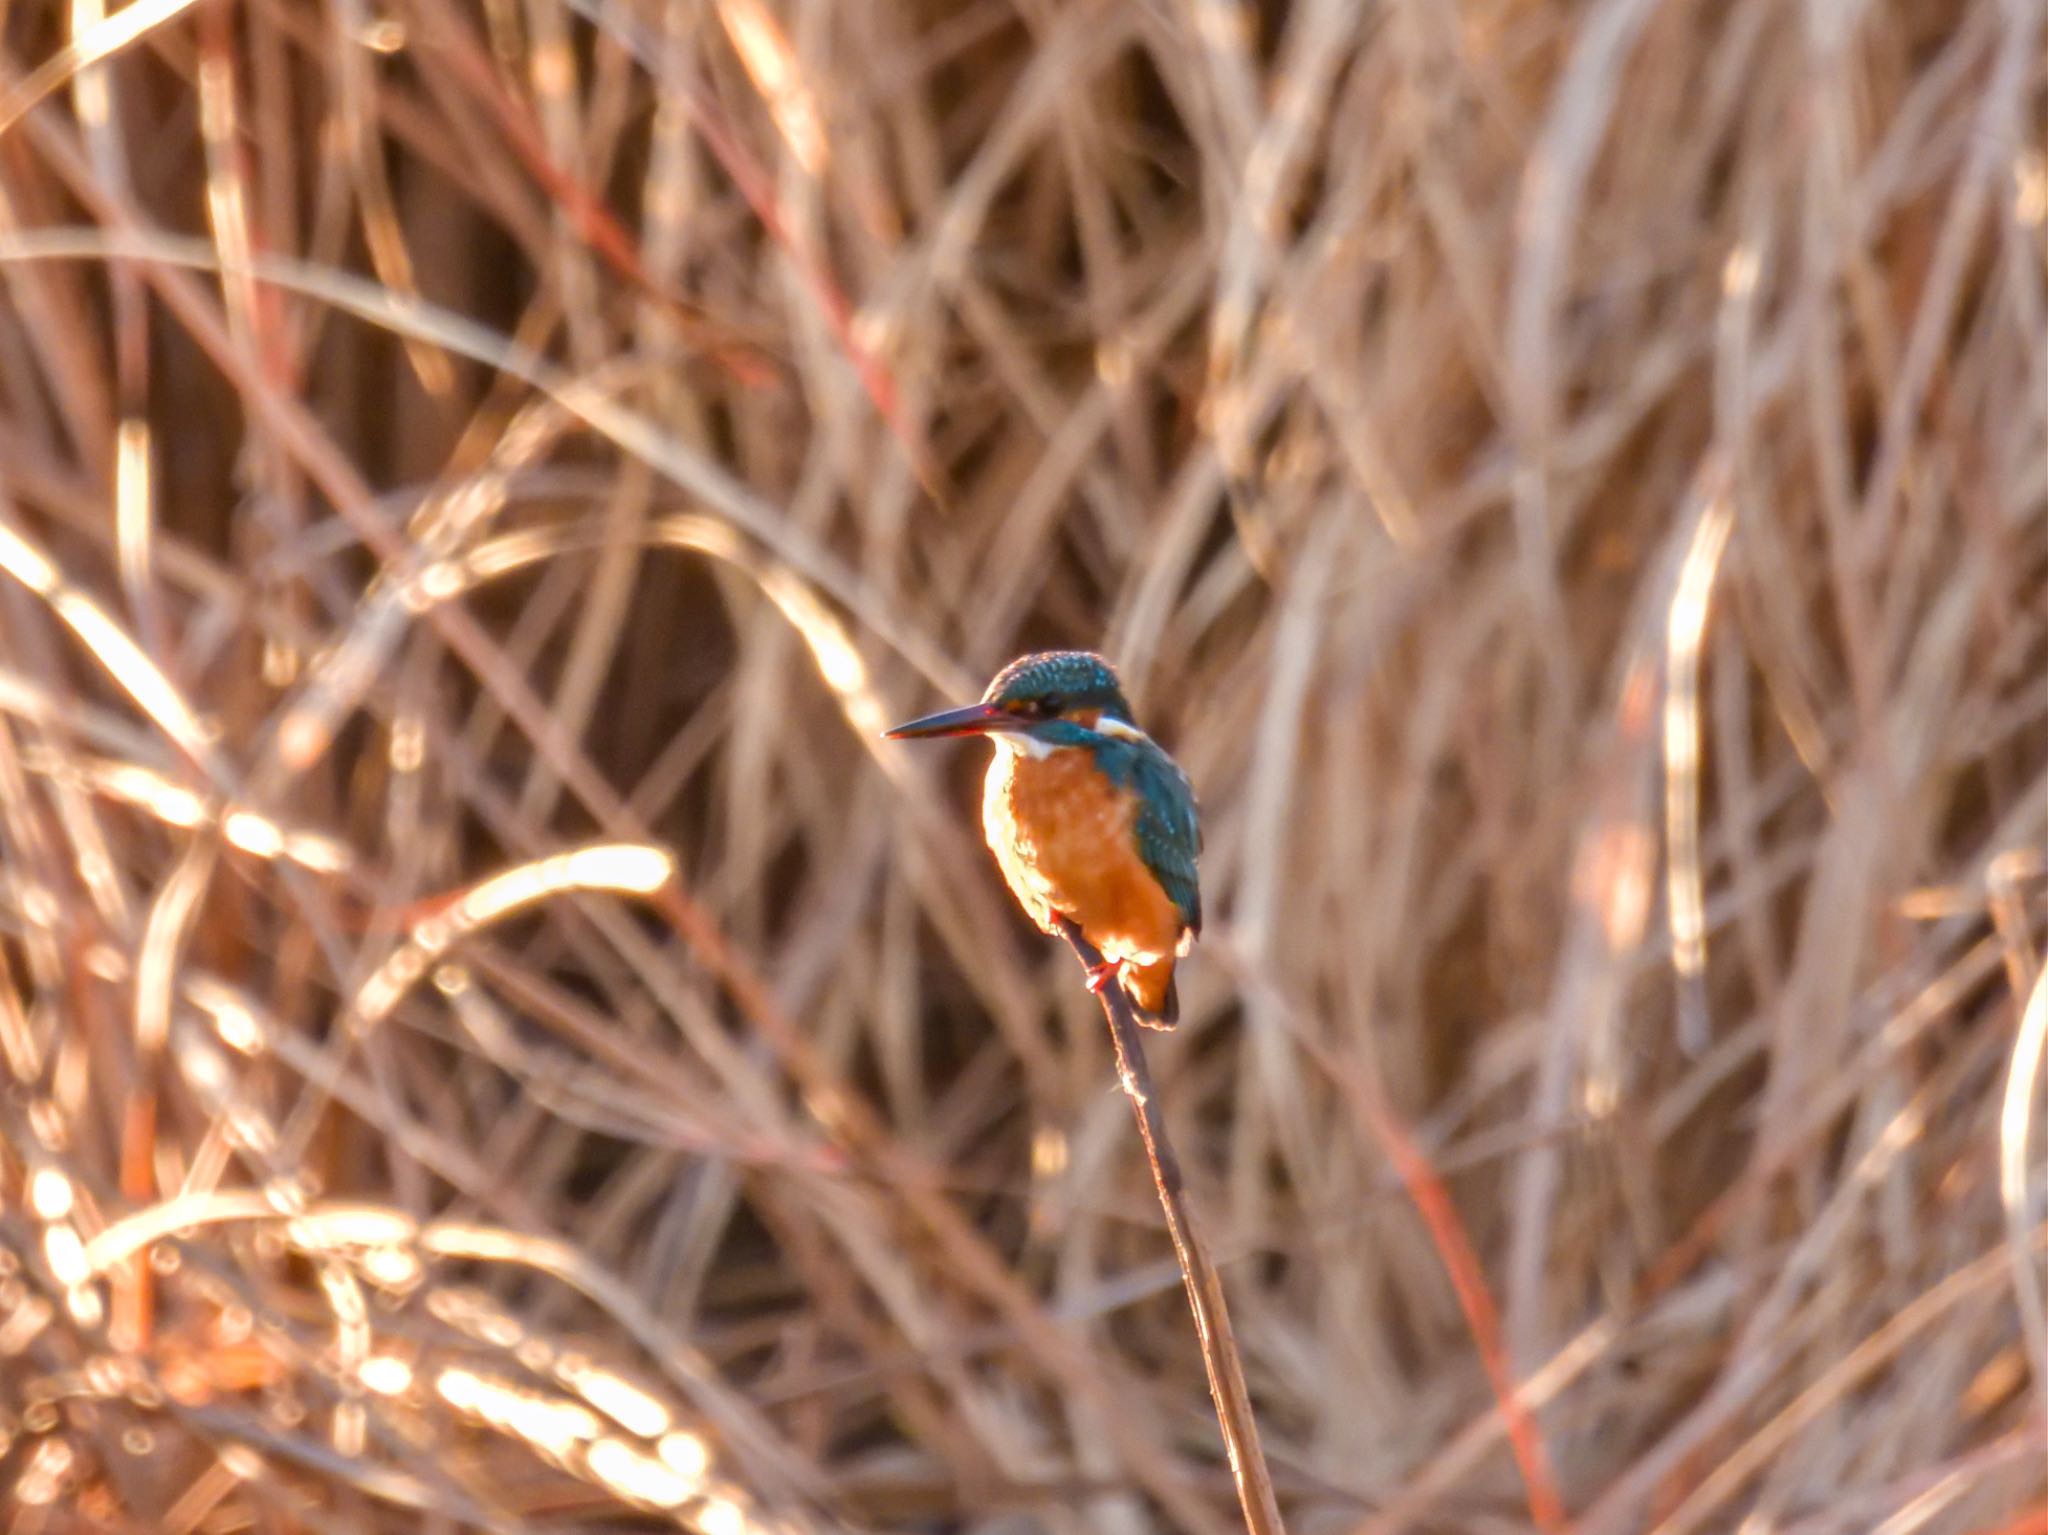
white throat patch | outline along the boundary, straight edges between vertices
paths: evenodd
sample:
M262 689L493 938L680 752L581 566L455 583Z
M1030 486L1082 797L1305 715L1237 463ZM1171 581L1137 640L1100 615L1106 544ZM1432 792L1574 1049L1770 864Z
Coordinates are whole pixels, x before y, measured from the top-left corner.
M1014 755L1022 755L1041 760L1051 755L1059 748L1049 743L1041 741L1027 734L1006 732L992 732L990 736L999 749Z

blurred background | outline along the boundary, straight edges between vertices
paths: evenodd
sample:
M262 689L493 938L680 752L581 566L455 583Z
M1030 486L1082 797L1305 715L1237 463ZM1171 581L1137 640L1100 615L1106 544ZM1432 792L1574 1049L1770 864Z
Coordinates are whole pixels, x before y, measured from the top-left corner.
M1202 797L1209 923L1152 1066L1228 1291L1283 1506L1295 1532L2048 1532L2047 1322L2036 1079L2048 1022L2048 36L2040 0L1785 5L1772 0L1184 0L69 0L0 11L0 1515L8 1532L322 1530L1200 1532L1240 1528L1186 1305L1099 1016L1067 957L1015 913L974 826L982 751L883 744L882 725L971 696L1010 655L1046 643L1104 649Z

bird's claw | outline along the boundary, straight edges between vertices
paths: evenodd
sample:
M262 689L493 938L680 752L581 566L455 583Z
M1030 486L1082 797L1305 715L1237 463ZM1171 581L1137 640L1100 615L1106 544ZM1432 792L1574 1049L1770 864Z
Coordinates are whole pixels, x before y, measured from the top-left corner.
M1089 966L1087 972L1087 989L1092 993L1098 994L1118 975L1119 963L1114 961L1105 961L1100 964Z

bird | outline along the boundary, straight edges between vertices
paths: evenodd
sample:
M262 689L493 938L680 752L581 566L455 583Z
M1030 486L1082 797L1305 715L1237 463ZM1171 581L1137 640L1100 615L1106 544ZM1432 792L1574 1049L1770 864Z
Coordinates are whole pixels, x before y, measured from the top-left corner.
M985 780L982 810L984 836L1010 889L1028 917L1045 933L1064 937L1069 922L1102 957L1090 970L1091 991L1115 981L1144 1025L1169 1030L1179 1018L1175 962L1188 954L1203 922L1197 863L1201 844L1196 800L1188 778L1171 756L1138 727L1115 670L1098 653L1054 649L1020 656L996 674L979 702L924 716L883 732L892 740L984 735L996 749Z

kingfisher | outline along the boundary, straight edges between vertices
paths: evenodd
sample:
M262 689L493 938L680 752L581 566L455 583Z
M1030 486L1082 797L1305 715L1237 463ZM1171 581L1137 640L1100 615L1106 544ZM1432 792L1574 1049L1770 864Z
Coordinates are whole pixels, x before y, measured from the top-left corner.
M1063 936L1062 920L1072 924L1103 958L1090 974L1091 991L1116 982L1142 1024L1171 1029L1179 1018L1174 969L1202 928L1197 865L1200 838L1195 799L1188 778L1170 756L1137 726L1115 671L1092 651L1062 650L1026 654L1000 670L977 703L921 717L885 732L890 739L983 735L997 748L984 782L984 835L1014 896L1035 924L1050 935Z

